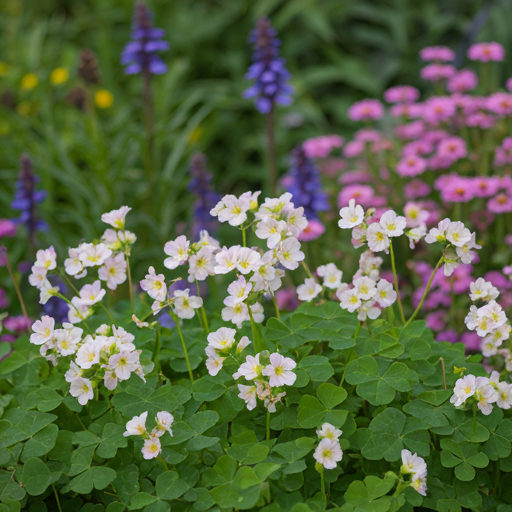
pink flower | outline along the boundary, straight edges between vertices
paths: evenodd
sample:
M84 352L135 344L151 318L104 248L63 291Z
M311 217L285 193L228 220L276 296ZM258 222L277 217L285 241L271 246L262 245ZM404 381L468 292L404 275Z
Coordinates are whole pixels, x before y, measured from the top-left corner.
M487 207L490 212L495 213L506 213L512 211L512 197L503 192L490 199L487 203Z
M8 219L0 219L0 238L5 237L14 237L16 234L16 224L12 221Z
M398 137L405 140L418 139L423 135L425 128L424 121L418 120L403 125L397 126L395 130Z
M433 47L426 47L420 50L420 58L424 61L442 61L447 62L455 60L455 53L450 48L442 46L435 46Z
M448 157L454 162L459 159L467 157L467 150L465 140L459 137L450 137L440 142L437 151L437 155L442 158Z
M457 92L461 93L469 91L474 89L478 84L478 79L476 74L472 70L464 69L459 71L456 75L449 79L447 86L448 90L453 93Z
M275 294L275 296L278 307L280 310L293 311L300 305L295 288L286 288L278 290Z
M485 230L493 223L495 218L494 215L486 210L479 210L471 213L470 218L471 222L474 224L477 229L481 231Z
M479 351L482 342L482 338L475 332L464 332L461 336L460 340L465 346L467 351L475 352L473 351Z
M425 155L433 151L433 144L429 141L424 139L420 139L409 143L404 146L402 152L403 156L416 155Z
M445 310L441 310L430 313L426 317L427 327L435 331L440 331L446 327L447 314Z
M433 97L426 101L424 105L423 116L424 120L434 125L441 123L450 121L456 112L456 107L452 98L446 97Z
M337 176L340 172L345 170L348 164L341 158L328 158L318 163L318 167L321 172L327 176L333 178Z
M487 129L491 127L495 124L495 118L491 115L486 114L482 112L477 112L467 116L465 120L465 124L469 127L477 127L483 129Z
M505 51L504 47L500 44L496 42L490 42L488 43L478 43L471 46L468 51L468 58L471 60L484 62L495 61L500 61L504 59L505 55Z
M349 108L348 112L348 116L350 120L357 121L362 121L377 120L383 117L384 113L383 107L380 101L373 99L367 99L355 103Z
M442 332L441 332L435 337L436 341L441 342L446 342L455 343L459 340L459 336L457 332L454 330L447 330Z
M419 179L415 179L405 185L404 190L406 197L413 199L424 197L430 194L431 189L429 185L425 182Z
M473 178L474 192L475 197L489 197L497 193L500 187L500 183L498 178L493 177L488 177L482 176Z
M355 185L350 185L342 189L338 196L338 206L341 207L347 206L351 198L355 199L356 203L365 206L369 206L374 205L372 201L374 197L374 189L368 185L354 184Z
M456 73L456 68L451 65L434 63L428 65L421 69L420 75L423 79L428 81L435 82L445 79L449 79L454 77Z
M444 176L437 179L434 186L440 191L442 200L448 202L466 202L474 198L472 182L473 180L453 174Z
M32 323L33 323L31 319L23 316L22 314L18 316L8 317L4 320L3 324L6 329L19 335L30 330Z
M406 156L398 163L397 167L397 171L400 176L406 176L410 177L418 175L424 173L427 168L427 164L426 160L416 155L410 155Z
M415 118L421 117L423 109L423 104L396 104L391 107L390 113L392 117Z
M2 288L0 288L0 309L7 309L7 308L9 305L9 300L4 289Z
M343 155L347 158L354 158L360 155L364 150L365 145L363 141L359 140L354 140L347 143L343 149Z
M298 241L309 241L314 240L320 237L325 231L325 227L323 223L318 220L313 219L308 221L307 227L302 231L298 237Z
M367 182L371 180L372 176L368 173L364 171L360 170L356 170L352 171L349 171L343 174L339 179L339 183L344 185L357 183L362 182Z
M499 115L506 115L512 113L512 95L504 92L496 92L487 98L486 106L488 110L495 113Z
M512 246L512 234L509 234L505 236L505 244L509 246Z
M344 141L343 137L336 135L327 135L309 139L304 142L303 147L308 158L324 158L328 156L334 148L340 147L343 145Z
M510 91L511 93L512 91L512 78L508 78L510 79L507 79L506 84L506 89Z
M384 99L389 103L413 103L418 99L420 95L418 90L414 87L405 85L406 86L396 86L390 88L384 92Z

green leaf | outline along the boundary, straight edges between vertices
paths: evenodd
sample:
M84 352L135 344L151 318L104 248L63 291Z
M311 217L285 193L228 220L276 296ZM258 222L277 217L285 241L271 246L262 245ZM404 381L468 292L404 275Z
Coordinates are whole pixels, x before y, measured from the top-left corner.
M177 499L185 493L190 487L185 481L181 480L175 471L166 471L160 475L156 481L156 493L159 498L167 500L173 500Z
M347 365L345 377L348 383L354 385L360 384L373 381L379 377L379 369L375 358L370 356L363 356L354 360Z
M506 458L511 454L512 448L511 442L512 438L512 421L509 419L504 419L499 424L496 430L490 433L490 438L484 445L482 451L487 455L489 459L495 461L501 458Z
M27 407L31 408L35 407L42 412L48 412L53 410L59 406L63 401L64 397L56 392L56 391L46 386L41 386L41 387L32 392L27 395L26 402Z
M306 428L312 428L319 427L321 424L326 412L326 408L320 403L318 399L310 395L305 395L301 397L298 414L298 422L301 427Z
M299 363L298 367L306 370L310 377L313 382L324 382L334 375L334 370L329 362L328 358L324 356L305 356Z
M117 450L128 446L128 442L127 438L123 436L125 429L123 426L112 423L107 423L104 428L101 441L95 452L103 458L112 458L116 456Z
M135 510L140 509L153 503L157 501L158 497L149 494L145 492L140 492L134 495L133 495L130 503L129 510Z
M195 414L187 420L187 422L196 434L201 434L213 426L218 422L219 418L218 412L213 411L210 410L206 411L202 411Z
M93 488L101 490L108 486L116 477L116 471L107 467L93 466L86 470L74 478L69 482L63 490L63 492L69 492L69 490L82 494L87 494L91 492Z
M338 405L346 399L347 395L346 390L339 386L334 385L329 383L324 383L319 386L316 393L318 398L322 403L326 409L332 409Z
M28 411L19 409L12 409L5 415L5 419L9 420L13 424L2 435L0 439L0 447L5 446L11 446L21 441L23 441L31 437L55 420L58 416L51 414L43 413L35 411Z
M24 462L33 457L38 457L46 454L54 447L59 430L56 424L50 424L36 434L30 439L25 444L21 459Z
M303 458L306 455L312 450L315 444L315 439L307 437L302 437L286 443L278 444L274 446L273 451L276 452L290 462Z
M426 391L419 394L418 398L434 406L440 406L450 398L453 393L451 390L433 390L431 391Z
M215 400L219 398L227 391L227 387L220 381L209 375L207 375L195 381L193 385L193 394L194 400L200 402L211 401Z
M54 480L50 471L46 464L38 458L34 458L27 460L23 467L23 472L21 480L25 487L27 493L33 496L37 496L43 493Z

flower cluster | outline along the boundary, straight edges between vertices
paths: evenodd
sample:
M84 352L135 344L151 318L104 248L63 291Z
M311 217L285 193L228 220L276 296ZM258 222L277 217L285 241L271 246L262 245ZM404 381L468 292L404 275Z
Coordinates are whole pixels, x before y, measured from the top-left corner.
M427 467L423 458L418 456L416 453L412 454L409 450L403 449L401 453L402 463L400 473L406 475L411 475L410 486L423 496L426 496L427 487L426 483L427 471Z
M493 371L490 377L467 375L457 379L450 402L456 407L460 407L464 405L469 401L477 406L484 415L488 415L492 412L494 404L503 409L507 410L512 407L512 384L505 382L500 382L500 375L498 371Z
M141 450L144 459L152 459L158 457L162 451L160 439L167 431L172 437L173 435L171 427L174 421L173 415L165 411L158 412L155 419L156 425L149 433L146 427L146 422L148 413L147 411L138 416L134 416L126 425L126 430L123 435L126 436L140 436L145 441Z
M341 460L343 456L343 452L340 445L339 438L342 434L342 431L338 429L328 422L322 424L322 428L316 431L317 434L320 441L314 453L314 457L317 463L322 465L326 469L334 469Z
M237 380L243 376L247 381L252 381L251 385L238 384L238 388L240 392L238 396L246 402L248 410L254 409L257 404L257 398L263 401L266 408L271 413L276 412L276 404L279 403L286 394L282 387L293 385L297 377L293 370L296 366L296 362L292 358L285 357L278 353L269 354L267 350L254 356L248 355L245 361L233 375L233 379Z
M237 357L251 342L247 336L243 336L235 346L236 329L222 327L216 331L209 333L207 338L208 344L205 350L207 357L206 366L210 375L215 376L222 369L224 360L228 357Z

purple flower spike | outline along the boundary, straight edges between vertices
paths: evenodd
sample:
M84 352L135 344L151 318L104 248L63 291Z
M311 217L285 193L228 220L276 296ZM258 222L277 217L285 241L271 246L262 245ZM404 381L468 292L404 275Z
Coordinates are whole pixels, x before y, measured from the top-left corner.
M125 74L136 74L140 73L161 74L167 72L167 66L155 52L168 50L169 46L168 42L162 39L165 35L164 29L153 28L153 17L151 12L147 6L142 2L135 3L132 31L132 40L126 44L121 57L121 64L126 65Z
M249 40L253 45L254 50L251 64L245 77L248 80L255 80L254 84L242 94L246 98L254 98L254 103L257 110L264 114L269 113L274 104L290 105L292 101L293 88L287 82L291 76L285 67L285 60L280 56L279 47L281 43L276 37L277 33L272 27L268 18L263 17L258 20L255 28L251 33Z

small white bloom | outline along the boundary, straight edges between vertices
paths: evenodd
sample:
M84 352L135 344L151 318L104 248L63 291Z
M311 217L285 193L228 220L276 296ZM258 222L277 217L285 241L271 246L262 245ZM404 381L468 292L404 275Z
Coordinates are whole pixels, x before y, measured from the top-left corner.
M316 431L317 434L320 439L326 438L332 441L337 440L342 434L342 430L338 429L331 424L326 422L327 423L323 423L322 428Z
M101 266L105 261L108 258L112 255L112 250L108 248L105 244L101 243L96 245L92 244L83 244L82 249L80 253L80 260L85 268L86 267Z
M355 199L351 198L349 202L349 206L342 208L339 212L341 218L338 222L339 227L343 229L347 229L356 227L364 221L365 215L362 206L355 204Z
M80 291L80 298L83 305L90 306L102 300L106 292L101 287L101 282L98 280L91 284L84 285Z
M139 351L134 351L122 350L118 353L110 356L108 363L110 368L115 372L117 377L120 381L129 379L132 373L138 368L139 364Z
M462 222L457 221L455 222L451 222L446 231L446 239L450 242L457 247L461 247L471 240L471 232L466 228Z
M156 300L162 302L166 300L167 294L167 287L165 283L165 276L161 274L156 275L154 267L149 267L149 272L144 280L140 281L140 286L143 290L147 292L150 297Z
M76 364L75 362L71 361L70 362L70 368L65 374L65 379L68 383L72 383L76 378L82 377L83 372L82 371Z
M56 253L52 245L48 249L44 250L38 250L36 254L36 259L35 266L43 268L47 270L52 270L56 268Z
M225 247L219 252L215 255L215 259L217 264L214 268L215 274L225 274L235 269L238 259L238 255L241 248L240 246L233 246L229 248Z
M401 469L401 473L405 474L420 475L426 475L427 471L427 466L424 459L415 453L413 454L408 450L404 448L401 452L402 464Z
M234 344L235 340L236 330L230 328L222 327L216 331L208 334L207 338L209 346L213 347L214 349L221 350L228 349Z
M123 435L124 437L135 435L143 435L147 432L146 427L146 421L148 413L147 411L138 416L135 416L127 422L126 426L126 430Z
M127 275L127 265L124 254L120 253L115 256L106 259L103 266L99 268L98 273L99 280L106 281L107 287L111 290L115 290L118 286L126 281Z
M471 264L477 254L471 249L481 249L480 245L476 244L476 235L477 234L473 233L470 240L463 245L456 247L456 252L458 256L464 264Z
M236 380L243 376L247 380L252 380L262 375L262 367L259 360L261 354L256 354L256 356L247 355L245 362L241 364L239 368L232 377Z
M373 320L379 317L381 313L381 309L375 306L375 300L370 300L362 303L358 311L358 317L357 315L358 320L362 322L366 320L367 317Z
M55 321L51 316L44 315L32 325L32 329L33 333L30 337L30 343L37 345L42 345L51 339L52 339L54 335Z
M222 200L224 207L218 213L218 218L220 222L227 222L232 226L238 226L244 223L247 219L247 212L250 208L251 204L251 200L246 197L237 198L232 195L227 195Z
M476 379L474 375L468 375L457 380L454 389L454 393L451 398L450 401L455 407L459 407L464 404L467 399L475 394L476 386Z
M175 301L174 299L173 307L175 314L180 318L185 319L189 319L193 318L196 309L200 308L202 306L203 302L202 298L194 295L190 296L189 293L190 293L188 289L184 290L175 290L174 295Z
M80 248L71 248L68 250L69 258L65 259L64 264L66 273L72 276L79 274L84 271L84 266L80 258L81 250Z
M472 301L483 300L487 301L495 299L499 296L499 291L491 283L480 277L475 281L470 284L470 298Z
M173 435L171 427L174 421L173 415L166 411L162 411L157 413L156 422L157 420L157 427L158 437L160 437L163 433L168 432L171 436Z
M296 366L296 363L290 358L285 357L278 353L274 353L270 355L270 364L263 369L262 374L269 377L269 383L271 387L279 387L285 385L292 386L295 381L297 376L293 370Z
M173 269L186 262L189 256L189 251L190 243L187 239L185 235L181 235L173 241L168 241L164 247L164 251L169 257L164 260L164 265L166 268Z
M132 209L127 206L123 206L119 209L110 211L110 212L102 214L101 219L104 223L109 224L113 227L117 229L124 229L125 224L125 220L127 213Z
M340 305L342 309L346 309L351 313L357 310L361 305L361 300L358 295L357 290L353 289L348 289L337 295L340 301Z
M372 223L368 228L366 232L366 236L369 249L374 252L387 251L389 247L390 243L389 237L379 223Z
M512 384L505 382L500 382L497 387L498 387L497 391L499 395L499 397L496 403L498 407L507 410L512 407Z
M325 469L333 469L337 466L337 462L341 462L343 454L339 442L336 440L332 440L327 438L323 438L320 442L314 453L314 457L317 463L322 464Z
M215 350L212 346L207 346L205 350L208 357L205 363L208 371L211 376L216 376L223 366L223 362L225 358L218 355Z
M276 404L280 402L285 395L286 397L286 392L281 392L274 396L272 395L267 395L267 396L264 400L264 406L267 408L268 412L272 413L276 412Z
M80 405L86 405L86 403L94 397L94 393L92 387L91 381L88 379L82 377L78 377L71 382L70 393L72 396L77 398Z
M289 232L293 237L297 238L308 225L307 219L304 215L304 210L303 206L298 208L292 209L288 212L286 216L287 228Z
M298 286L296 291L298 295L299 300L309 302L319 295L318 294L322 292L322 286L317 283L314 278L306 278L304 284Z
M263 240L267 240L267 244L270 249L275 248L281 240L283 236L288 233L288 226L285 221L281 221L271 218L258 222L255 233L257 237Z
M189 272L188 282L194 282L194 280L203 281L210 275L214 275L213 256L213 252L212 248L208 246L203 246L196 254L189 257L189 267L188 274Z
M114 370L110 370L108 368L105 372L104 377L104 383L105 387L109 390L113 390L117 387L118 383L118 379L116 374Z
M259 303L255 303L250 306L250 308L253 319L255 323L262 323L264 320L264 311L263 306Z
M50 298L54 296L59 292L59 288L55 286L54 288L48 280L47 279L42 285L40 288L40 299L39 303L43 305L47 303Z
M387 210L381 217L379 223L381 227L385 234L389 237L396 237L402 235L406 226L406 220L404 216L399 216L392 210Z
M426 229L427 229L425 225L421 225L421 226L406 231L406 236L408 237L409 241L409 246L411 250L413 250L418 242L425 237L426 233Z
M149 439L144 440L144 445L141 451L143 455L144 459L149 460L158 457L162 450L160 441L158 437L152 437Z
M278 247L278 251L277 255L280 263L286 268L290 270L294 270L299 267L299 262L304 260L304 253L300 250L301 244L296 238L290 237L283 241Z
M323 286L332 289L337 289L340 287L343 274L343 272L337 268L334 263L329 263L329 264L321 266L317 268L317 274L323 278Z
M77 352L76 363L83 369L90 369L94 365L99 363L100 356L100 352L103 346L98 339L94 339L89 335L85 338L83 345L79 348Z
M79 323L86 318L92 314L92 309L87 305L82 302L80 298L75 296L71 300L71 304L69 305L68 318L70 323L74 324Z
M439 222L437 228L432 228L426 236L424 241L429 244L433 243L438 242L442 243L446 241L446 236L447 230L451 224L451 219L447 218Z
M229 296L224 299L224 304L231 307L238 303L242 302L248 297L251 290L253 286L249 281L248 283L243 276L239 276L239 278L228 286L228 290Z
M411 487L417 491L420 495L426 496L427 487L426 480L426 475L416 474L413 478L411 483Z
M354 290L356 291L358 297L362 300L368 300L373 298L377 295L377 290L375 281L368 277L365 276L357 278L353 281L354 286Z
M261 258L259 253L247 247L243 247L238 250L237 259L235 264L238 271L245 275L257 269L259 265Z
M149 323L144 321L141 321L134 313L132 316L132 319L136 324L138 328L145 328L149 327Z
M246 336L243 336L238 343L236 348L236 352L239 354L240 353L251 343L250 339Z
M239 398L243 399L246 403L248 410L252 410L256 407L257 403L257 390L256 386L249 386L241 384L238 384L238 388L240 392L238 395Z
M74 354L76 352L77 348L76 340L67 329L59 329L54 331L55 340L55 344L57 349L62 356L66 356Z
M224 321L230 321L236 325L240 328L244 321L250 320L247 304L243 303L238 303L231 307L227 306L221 310L221 314Z
M396 291L393 289L393 285L384 279L380 279L377 285L377 291L375 297L375 301L383 308L389 307L396 301L397 295Z
M28 278L30 285L39 289L47 282L47 269L41 266L33 265L31 269L32 273Z
M476 377L476 387L474 395L477 401L477 406L481 411L484 415L488 415L492 412L493 408L492 404L496 402L499 398L499 394L493 386L489 384L489 379L486 377Z

